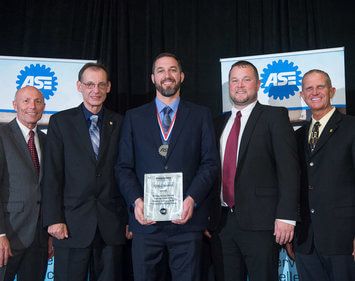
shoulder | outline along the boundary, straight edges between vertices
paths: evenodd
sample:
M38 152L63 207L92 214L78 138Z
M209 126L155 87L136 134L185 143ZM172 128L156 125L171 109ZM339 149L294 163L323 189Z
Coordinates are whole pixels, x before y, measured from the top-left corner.
M50 118L50 121L58 119L59 120L69 118L73 116L74 115L79 114L77 113L81 111L80 107L74 107L76 108L72 108L61 111L58 112L53 114Z
M121 121L123 117L118 113L106 108L105 109L104 114L108 116L107 117L111 120L119 122Z

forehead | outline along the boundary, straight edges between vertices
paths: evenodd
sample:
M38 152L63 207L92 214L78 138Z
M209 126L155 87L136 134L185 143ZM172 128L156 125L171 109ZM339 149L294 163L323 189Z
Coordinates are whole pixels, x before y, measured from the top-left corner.
M37 99L43 99L43 97L42 95L37 89L33 88L27 88L19 91L16 96L16 99L26 99L30 98Z
M88 68L83 72L82 77L88 80L107 80L107 75L105 71L103 69L90 67L91 68Z
M315 84L326 84L326 78L323 74L314 72L316 73L311 73L307 75L303 79L303 83L304 85Z
M155 69L160 67L163 68L178 67L178 63L175 58L171 57L163 57L156 60L155 65Z
M232 68L230 72L230 76L254 76L254 71L252 67L248 66L236 66Z

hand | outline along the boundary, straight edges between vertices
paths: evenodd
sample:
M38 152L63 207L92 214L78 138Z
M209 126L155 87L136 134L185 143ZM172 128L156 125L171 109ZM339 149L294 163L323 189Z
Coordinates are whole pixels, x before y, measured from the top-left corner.
M282 245L292 241L294 234L294 225L281 221L277 219L275 221L275 225L274 234L276 243Z
M181 217L181 219L173 220L172 223L179 224L184 224L192 217L195 204L194 200L191 196L187 196L189 197L186 197L183 203L183 209Z
M211 239L212 237L211 233L206 229L205 231L204 229L204 234L207 238Z
M51 236L48 239L48 260L52 258L54 255L53 239Z
M8 238L5 236L1 236L0 239L0 267L6 266L9 258L10 257L13 255L11 251L10 244Z
M58 223L56 224L50 225L48 228L48 233L52 236L60 240L62 240L68 238L68 230L66 224L62 223Z
M291 260L295 261L295 253L293 247L293 243L291 242L287 242L285 245L285 249L288 255Z
M133 237L133 232L129 231L129 227L130 226L126 225L125 232L126 239L131 240Z
M142 225L149 225L154 224L157 222L150 220L146 220L144 217L144 203L142 198L137 198L134 203L135 203L134 212L136 220Z

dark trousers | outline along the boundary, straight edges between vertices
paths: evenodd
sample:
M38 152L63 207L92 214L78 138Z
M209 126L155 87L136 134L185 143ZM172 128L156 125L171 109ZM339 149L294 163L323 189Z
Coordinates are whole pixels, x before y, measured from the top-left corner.
M147 281L168 280L170 279L163 279L162 275L170 271L172 281L200 281L200 262L201 256L202 232L178 232L178 226L165 226L163 231L151 234L133 233L132 251L134 278L135 281ZM166 266L170 267L167 270Z
M106 245L104 241L103 241L99 232L97 232L93 242L88 248L65 248L55 247L54 274L54 281L87 281L89 276L89 281L122 281L122 264L123 262L122 257L123 245Z
M42 227L40 223L39 223L36 231L35 238L32 244L27 248L18 250L12 248L13 256L9 258L8 264L4 267L0 268L0 281L13 281L17 273L17 281L40 281L44 280L47 268L48 256L48 236L46 231ZM11 240L10 242L10 248L11 246Z
M273 231L253 231L241 229L236 218L237 214L234 212L230 212L228 209L223 211L224 221L224 225L219 234L221 241L223 255L224 273L224 281L246 281L248 275L250 281L274 281L278 280L278 266L279 248L275 241L273 234Z
M329 281L355 281L355 263L353 255L335 255L327 256L319 254L314 247L310 254L301 254L296 251L296 260L297 270L301 281L312 281L316 280Z

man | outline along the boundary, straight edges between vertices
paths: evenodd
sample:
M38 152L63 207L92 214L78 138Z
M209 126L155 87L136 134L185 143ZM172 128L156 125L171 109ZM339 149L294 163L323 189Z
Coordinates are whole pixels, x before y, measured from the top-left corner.
M222 212L219 236L222 246L224 269L224 277L226 281L246 280L247 273L250 281L257 281L278 280L278 244L282 245L292 240L294 227L297 215L299 184L299 170L297 154L297 147L292 127L289 123L287 109L262 105L256 101L260 83L258 73L254 65L246 61L240 61L233 64L229 73L229 93L233 106L231 112L224 113L216 122L216 131L219 138L222 169L220 184L222 190L220 196L222 200ZM221 205L221 200L217 204Z
M125 210L124 204L117 188L114 176L114 163L116 162L118 137L121 119L119 115L107 109L103 105L111 86L106 68L102 64L88 63L81 68L78 77L77 88L83 97L83 103L76 108L69 109L53 115L50 120L48 130L46 164L43 191L43 209L44 225L48 227L48 233L54 237L55 254L54 275L56 281L87 280L88 271L90 267L90 279L95 280L121 280L122 246L124 244Z
M354 259L355 251L355 124L355 117L340 114L331 104L331 99L334 95L336 90L332 85L329 75L323 71L315 69L309 71L303 76L301 96L312 112L312 120L298 130L297 134L302 171L301 192L301 221L296 228L296 240L295 244L297 269L302 281L313 280L342 281L350 281L355 280L355 263Z
M206 199L218 172L218 156L215 145L212 120L208 109L180 99L180 87L185 78L179 61L175 55L168 53L162 53L155 58L153 65L151 78L156 88L156 98L152 102L127 112L123 125L119 148L119 155L116 174L122 192L130 209L130 228L133 233L133 264L135 281L144 281L157 280L162 269L164 253L167 252L172 280L196 281L200 280L200 256L202 233L207 223L207 205ZM144 213L144 175L159 174L164 177L165 173L177 173L182 172L183 180L183 210L180 218L170 221L158 222L147 219Z
M43 172L43 163L45 144L45 134L38 129L37 122L41 119L45 106L43 95L39 90L31 86L27 86L17 91L13 102L13 106L17 114L15 119L0 128L0 199L1 203L0 214L0 280L12 281L17 273L18 280L32 281L44 280L47 267L48 247L48 235L42 227L42 219L40 215L40 206L41 196L40 183ZM48 249L51 253L52 246Z

